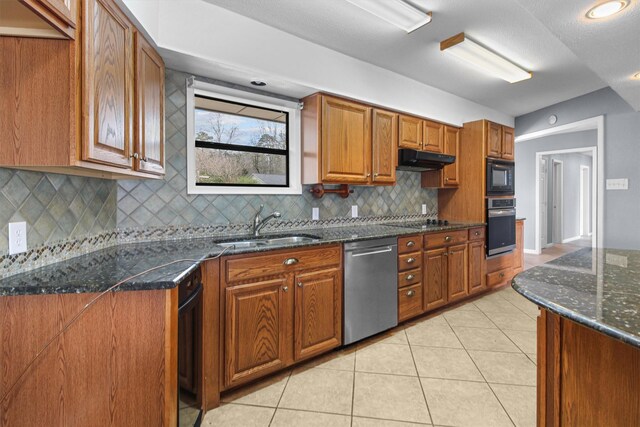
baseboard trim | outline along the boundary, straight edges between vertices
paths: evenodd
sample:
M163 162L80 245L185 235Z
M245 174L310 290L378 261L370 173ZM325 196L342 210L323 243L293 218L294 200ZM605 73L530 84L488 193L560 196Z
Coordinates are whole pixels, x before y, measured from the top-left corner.
M562 243L568 243L573 241L580 240L582 237L578 235L579 236L576 236L569 238L563 240Z
M534 249L523 249L523 251L526 255L527 254L539 255L539 253Z

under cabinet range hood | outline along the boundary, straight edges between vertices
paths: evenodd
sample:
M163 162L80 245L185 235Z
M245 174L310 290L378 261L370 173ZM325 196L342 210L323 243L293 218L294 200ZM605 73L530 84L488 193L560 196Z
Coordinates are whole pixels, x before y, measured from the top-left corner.
M456 159L454 155L441 154L410 149L399 149L398 156L398 170L419 171L436 170L441 169L445 166L454 163Z

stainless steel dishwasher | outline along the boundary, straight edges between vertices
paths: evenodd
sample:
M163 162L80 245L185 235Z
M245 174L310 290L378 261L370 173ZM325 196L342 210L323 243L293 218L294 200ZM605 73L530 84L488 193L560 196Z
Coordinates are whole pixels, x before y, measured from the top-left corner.
M390 238L376 239L345 244L344 249L344 344L349 344L396 326L398 322L397 259L397 238Z

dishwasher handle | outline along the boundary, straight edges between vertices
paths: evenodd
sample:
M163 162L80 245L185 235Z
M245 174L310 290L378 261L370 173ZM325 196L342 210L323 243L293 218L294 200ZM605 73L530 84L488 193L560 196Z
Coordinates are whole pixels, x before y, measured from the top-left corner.
M366 256L371 255L385 253L391 252L394 248L391 246L386 246L388 247L380 248L374 248L374 250L364 251L360 252L352 251L351 256L354 257Z

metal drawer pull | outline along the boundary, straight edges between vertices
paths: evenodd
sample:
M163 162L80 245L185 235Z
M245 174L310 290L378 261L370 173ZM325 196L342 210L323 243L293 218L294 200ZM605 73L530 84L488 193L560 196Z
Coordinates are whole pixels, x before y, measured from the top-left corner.
M288 286L285 286L281 289L285 292L288 292Z
M287 258L283 263L283 264L288 266L297 264L300 261L296 258Z
M444 240L447 242L451 241L453 239L449 236L446 236Z
M302 288L303 287L303 283L302 282L298 282L297 285L298 287Z
M477 230L474 234L476 235L474 236L479 236L480 234L479 230L478 232Z
M139 154L137 153L134 153L128 157L131 158L137 159L139 158Z
M415 242L413 241L408 241L406 245L408 247L413 247L415 244Z
M409 297L413 297L415 295L415 291L413 290L409 290L406 295Z
M406 262L410 264L411 263L415 262L415 259L411 257L407 259Z
M499 275L500 278L504 278L505 277L505 273L503 272L502 271Z
M409 281L414 279L416 277L412 274L410 274L406 276L406 280Z

